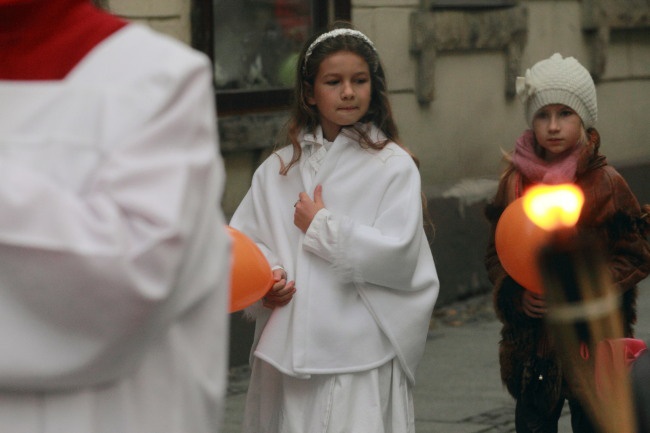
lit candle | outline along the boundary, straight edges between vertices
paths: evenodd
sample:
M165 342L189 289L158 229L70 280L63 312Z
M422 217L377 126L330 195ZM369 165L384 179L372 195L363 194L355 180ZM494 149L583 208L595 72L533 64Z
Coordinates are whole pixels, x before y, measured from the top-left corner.
M623 324L619 310L619 300L610 278L601 245L594 239L576 229L584 199L582 192L576 185L559 185L533 187L524 198L524 209L529 219L549 233L548 241L539 251L538 262L548 308L546 322L556 350L561 359L567 380L575 393L594 421L604 432L629 433L635 432L631 389L626 368L612 368L611 363L607 362L608 369L602 375L602 365L609 360L596 356L599 341L608 342L623 336Z

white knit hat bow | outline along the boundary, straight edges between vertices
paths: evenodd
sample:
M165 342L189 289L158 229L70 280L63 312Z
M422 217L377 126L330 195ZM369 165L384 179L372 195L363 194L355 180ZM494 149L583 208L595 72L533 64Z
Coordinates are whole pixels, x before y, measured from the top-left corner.
M518 96L524 104L526 119L530 127L535 113L542 107L551 104L563 104L574 110L580 117L587 128L593 126L597 119L597 102L595 85L588 71L573 57L563 58L561 54L555 53L549 58L536 63L532 68L526 70L525 76L516 78L516 91Z

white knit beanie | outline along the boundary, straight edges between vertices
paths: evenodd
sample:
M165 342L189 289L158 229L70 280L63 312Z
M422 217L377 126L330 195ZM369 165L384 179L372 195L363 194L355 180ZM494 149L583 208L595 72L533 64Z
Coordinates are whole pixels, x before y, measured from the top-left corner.
M555 53L549 58L536 63L533 67L527 70L524 77L517 77L516 84L516 90L524 105L525 111L525 116L529 126L532 127L533 118L536 112L545 105L554 104L563 104L574 110L581 118L586 128L593 127L597 120L597 100L595 86L590 74L574 57L563 58L561 54Z

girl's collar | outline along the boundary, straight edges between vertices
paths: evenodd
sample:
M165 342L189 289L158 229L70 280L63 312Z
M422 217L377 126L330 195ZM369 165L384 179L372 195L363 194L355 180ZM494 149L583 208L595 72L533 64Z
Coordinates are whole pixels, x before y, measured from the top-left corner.
M339 134L333 142L339 141L342 138L348 138L359 142L363 135L367 136L371 142L376 143L381 142L386 140L386 137L380 129L370 122L365 123L359 122L353 125L342 128ZM313 132L304 131L299 139L299 141L302 147L311 146L315 144L324 145L324 139L322 129L319 124Z
M299 140L300 144L304 148L307 146L312 146L318 144L323 144L324 142L322 129L319 124L313 132L303 131L302 135Z

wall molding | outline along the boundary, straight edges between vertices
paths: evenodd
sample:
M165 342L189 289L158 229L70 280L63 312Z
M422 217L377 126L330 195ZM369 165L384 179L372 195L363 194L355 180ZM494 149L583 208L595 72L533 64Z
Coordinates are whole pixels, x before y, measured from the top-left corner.
M512 98L515 94L515 80L521 68L521 55L526 42L528 30L528 14L525 6L515 6L511 8L457 10L418 10L413 12L410 17L411 44L410 50L417 58L416 96L421 105L430 103L435 98L435 65L437 53L447 51L493 50L504 51L507 57L505 76L506 84L506 95Z
M286 111L275 111L277 112L249 113L239 115L223 116L218 116L218 124L220 144L220 150L223 152L246 151L259 150L274 147L280 134L288 119L289 113Z
M604 74L607 63L607 49L610 39L610 35L613 30L625 30L650 29L650 0L582 0L582 28L587 37L590 53L590 62L589 69L594 79L599 80Z

